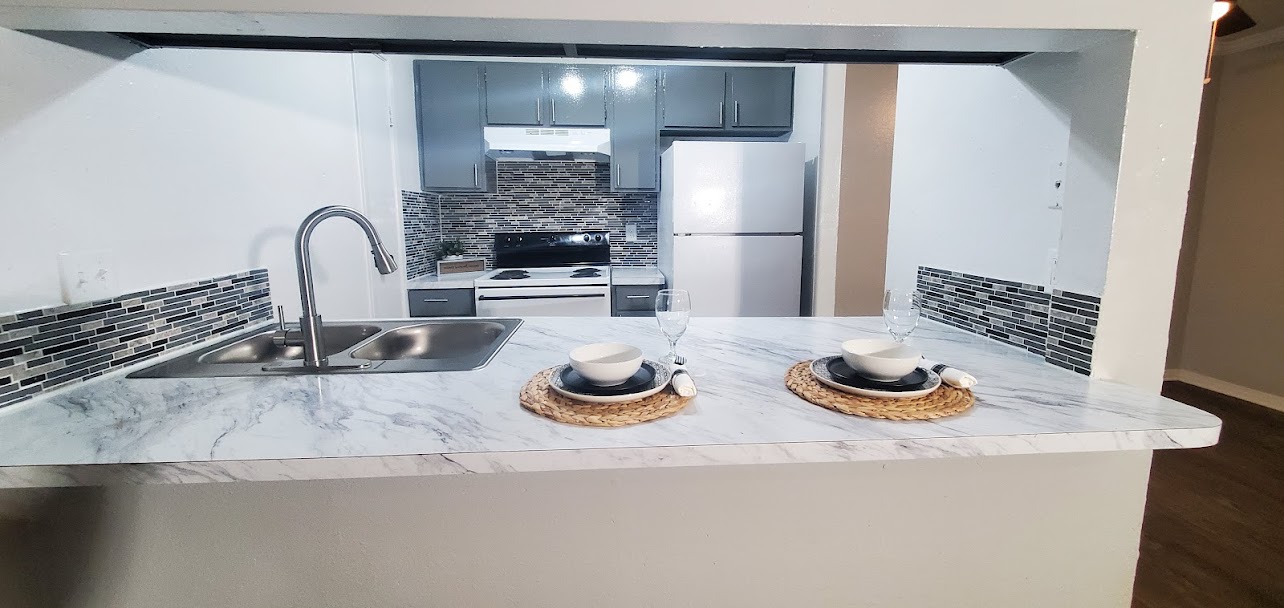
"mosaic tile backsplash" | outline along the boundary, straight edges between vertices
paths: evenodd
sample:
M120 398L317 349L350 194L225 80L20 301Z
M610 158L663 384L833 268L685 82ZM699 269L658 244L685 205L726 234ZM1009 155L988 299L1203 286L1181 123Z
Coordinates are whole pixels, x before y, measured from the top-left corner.
M923 315L928 318L1022 348L1043 357L1047 362L1085 375L1090 373L1092 348L1097 323L1100 301L1097 297L1059 290L1048 291L1047 287L941 269L919 266L916 285L922 296Z
M497 179L496 191L488 193L466 193L452 192L429 195L438 197L440 213L440 238L462 240L468 257L486 257L488 267L493 266L492 235L497 232L603 230L612 231L612 264L620 266L647 266L657 264L658 194L611 192L609 165L577 161L505 161L496 163ZM406 239L409 248L415 242L433 238L430 221L412 223L406 220ZM626 223L637 224L638 238L637 242L625 242ZM434 241L429 247L435 260L436 246ZM417 199L411 206L420 207Z
M405 239L405 271L408 278L414 278L435 272L439 253L438 245L442 239L441 234L440 195L436 194L402 190L403 228Z
M235 331L272 317L267 269L258 269L231 275L122 295L111 299L0 316L0 407L23 401L43 392L63 385L93 378L133 363L155 357L165 351Z

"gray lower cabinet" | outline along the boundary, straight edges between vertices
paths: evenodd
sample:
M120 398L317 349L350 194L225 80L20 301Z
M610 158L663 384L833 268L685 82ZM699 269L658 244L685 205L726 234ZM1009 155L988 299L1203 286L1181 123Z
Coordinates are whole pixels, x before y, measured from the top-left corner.
M486 163L484 138L482 64L475 62L448 62L419 60L414 62L416 96L419 124L421 173L424 190L484 190L486 186Z
M544 114L548 111L544 97L544 65L528 63L491 63L485 65L485 91L486 125L523 125L538 126L546 123Z
M727 88L728 104L731 115L730 125L733 129L742 128L788 128L792 125L793 107L793 68L750 67L727 69Z
M658 70L652 67L634 66L619 66L612 69L607 118L611 133L611 188L615 191L656 191L659 186L659 135L657 111Z
M612 314L617 317L638 316L655 316L656 297L664 285L617 285L612 287Z
M411 317L442 317L475 316L474 290L466 289L431 289L409 290L409 308Z
M607 70L606 66L594 65L576 66L548 66L549 121L552 126L576 127L600 127L606 125L606 96Z
M722 128L725 124L725 72L724 68L689 66L666 67L663 72L663 96L662 127L668 129L701 128Z

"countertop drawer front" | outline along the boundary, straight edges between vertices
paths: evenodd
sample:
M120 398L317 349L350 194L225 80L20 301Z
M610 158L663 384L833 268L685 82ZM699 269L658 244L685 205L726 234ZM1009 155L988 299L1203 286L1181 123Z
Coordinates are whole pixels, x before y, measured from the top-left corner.
M473 289L425 289L425 290L409 290L409 300L410 316L417 317L474 316L474 310Z
M660 286L614 286L613 291L613 305L616 312L647 312L654 314L656 299Z

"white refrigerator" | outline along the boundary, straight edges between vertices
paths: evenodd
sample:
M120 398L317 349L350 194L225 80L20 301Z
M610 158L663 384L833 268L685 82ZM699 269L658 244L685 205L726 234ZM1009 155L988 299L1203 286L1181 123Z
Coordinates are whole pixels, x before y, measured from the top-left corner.
M804 147L802 143L677 141L662 154L659 220L659 264L671 287L690 291L694 316L799 316L802 281Z

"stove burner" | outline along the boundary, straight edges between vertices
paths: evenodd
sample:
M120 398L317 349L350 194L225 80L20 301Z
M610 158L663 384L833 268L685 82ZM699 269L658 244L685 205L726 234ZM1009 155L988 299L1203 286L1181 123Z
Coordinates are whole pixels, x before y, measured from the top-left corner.
M503 280L526 279L531 277L525 270L505 270L493 276L492 279L497 280Z
M586 268L582 269L579 269L573 272L571 276L574 278L583 278L600 277L601 275L600 271L595 268Z

